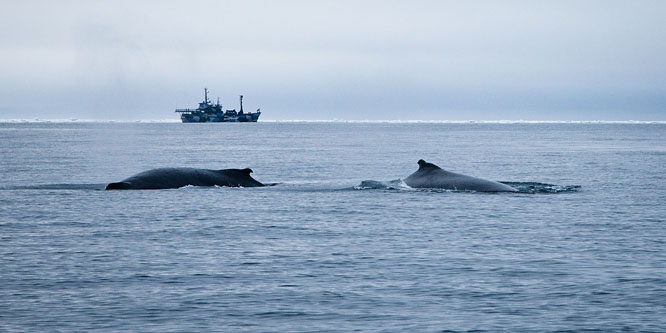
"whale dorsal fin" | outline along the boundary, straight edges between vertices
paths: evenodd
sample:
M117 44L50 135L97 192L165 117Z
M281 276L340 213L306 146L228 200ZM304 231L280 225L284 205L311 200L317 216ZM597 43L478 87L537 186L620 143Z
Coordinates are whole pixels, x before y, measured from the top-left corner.
M116 183L111 183L106 186L105 190L120 190L131 189L132 187L130 183L126 182L114 182Z
M225 173L232 173L237 175L241 175L250 176L250 175L253 171L253 170L249 168L244 168L246 169L221 169L216 171L224 174Z
M439 167L422 159L421 159L417 162L419 166L419 170L420 170L428 168L433 168L440 169Z

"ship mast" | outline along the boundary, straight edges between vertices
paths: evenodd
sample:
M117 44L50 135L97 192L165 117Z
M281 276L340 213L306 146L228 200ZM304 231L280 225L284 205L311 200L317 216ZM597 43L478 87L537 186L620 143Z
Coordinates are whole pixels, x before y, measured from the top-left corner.
M209 100L207 96L208 93L208 89L206 88L204 88L205 94L205 99L204 101L207 105L209 102Z
M243 110L243 103L242 105L243 99L243 95L240 95L240 111L242 114Z

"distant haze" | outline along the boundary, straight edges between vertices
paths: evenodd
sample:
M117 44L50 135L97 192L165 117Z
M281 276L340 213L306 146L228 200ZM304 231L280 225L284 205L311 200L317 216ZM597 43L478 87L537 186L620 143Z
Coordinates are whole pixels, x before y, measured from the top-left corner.
M245 94L245 110L263 109L262 119L433 120L666 120L666 1L335 1L4 1L0 15L0 119L17 118L150 119L179 119L172 109L196 106L203 98L203 87L209 87L213 101L218 95L225 108L238 108L238 95Z

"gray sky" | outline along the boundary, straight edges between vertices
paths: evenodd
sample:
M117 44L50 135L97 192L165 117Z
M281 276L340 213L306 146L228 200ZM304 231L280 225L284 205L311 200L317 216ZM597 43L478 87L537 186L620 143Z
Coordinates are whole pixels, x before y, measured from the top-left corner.
M203 97L203 87L208 87L214 99L219 95L225 108L237 107L237 95L244 94L246 109L262 108L262 119L433 120L666 120L666 1L203 1L2 1L0 16L0 118L179 119L172 109L195 106Z

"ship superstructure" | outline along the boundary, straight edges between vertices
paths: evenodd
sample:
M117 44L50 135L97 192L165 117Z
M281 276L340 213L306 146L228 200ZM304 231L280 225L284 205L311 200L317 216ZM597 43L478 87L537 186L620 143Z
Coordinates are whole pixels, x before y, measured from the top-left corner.
M208 97L208 89L204 87L204 100L200 102L198 108L194 109L176 109L175 112L180 113L182 122L185 123L212 122L257 122L261 112L259 108L255 112L244 112L243 107L243 95L240 95L240 111L233 109L224 111L218 97L216 104L212 104Z

